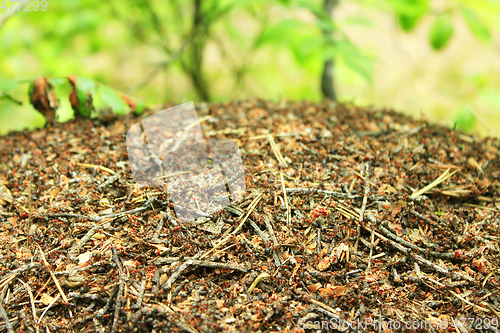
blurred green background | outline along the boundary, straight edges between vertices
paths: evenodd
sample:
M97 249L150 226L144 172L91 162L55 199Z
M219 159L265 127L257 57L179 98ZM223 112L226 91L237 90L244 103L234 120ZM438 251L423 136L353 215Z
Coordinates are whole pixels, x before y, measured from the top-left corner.
M484 136L500 136L500 0L494 0L268 0L164 0L98 1L94 0L34 1L27 3L4 1L0 9L0 136L10 130L43 126L44 118L29 105L28 83L41 75L55 78L73 75L89 78L153 105L191 101L222 101L253 98L320 101L326 96L340 101L381 108L392 108L412 116ZM66 111L59 114L60 120L68 119L71 115Z

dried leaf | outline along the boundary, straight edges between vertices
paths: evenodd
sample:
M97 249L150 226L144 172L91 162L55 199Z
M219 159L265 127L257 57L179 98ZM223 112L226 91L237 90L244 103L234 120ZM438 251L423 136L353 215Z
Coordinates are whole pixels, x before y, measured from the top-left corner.
M136 267L140 265L140 263L136 260L128 260L123 262L123 266Z
M319 282L308 286L308 290L312 293L313 293L323 286Z
M130 111L135 113L137 114L142 114L145 108L145 103L140 101L138 101L128 96L123 94L119 94L119 95L123 100L130 108Z
M323 248L318 255L318 258L323 258L328 252L328 247L323 247Z
M29 91L30 101L34 108L43 114L47 121L52 121L55 117L55 111L57 107L57 99L55 93L51 84L46 78L42 77L38 77L30 84Z
M314 241L310 243L306 246L306 249L309 254L313 254L316 249L317 245L316 246L316 241Z
M419 229L412 229L408 228L407 231L407 235L411 242L415 244L416 243L420 241L422 238Z
M16 227L18 223L19 217L15 216L13 217L9 217L7 220L7 221L12 227Z
M330 257L326 257L326 258L321 259L319 263L318 264L317 268L319 271L323 271L329 268L329 267L331 263L331 259Z
M343 286L332 286L328 284L328 285L323 288L320 288L319 291L320 296L326 297L325 296L335 297L339 297L344 295L345 293L345 287Z
M481 165L472 157L471 156L468 160L468 162L469 164L480 172L483 173L483 171Z
M473 259L472 262L472 267L478 271L479 271L482 273L488 274L490 271L489 265L490 267L490 265L488 261L483 256L482 258L475 260L477 259Z
M71 104L77 115L88 118L92 115L92 111L94 110L92 101L94 101L92 97L95 92L95 82L89 79L80 77L72 76L68 76L68 79L73 88L69 98Z
M91 256L92 252L88 251L84 253L79 255L78 257L79 263L79 267L82 268L88 266Z
M55 298L45 293L43 293L40 300L41 300L41 302L45 305L49 305L54 299Z
M5 185L0 185L0 205L4 205L7 203L11 203L13 202L13 198L10 191L9 190Z

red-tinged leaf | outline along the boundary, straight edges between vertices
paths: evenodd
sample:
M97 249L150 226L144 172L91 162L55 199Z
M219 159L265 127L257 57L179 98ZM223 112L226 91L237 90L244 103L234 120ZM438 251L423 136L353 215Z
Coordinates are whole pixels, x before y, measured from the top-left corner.
M80 77L72 76L68 76L68 79L73 88L72 92L70 95L70 100L71 104L77 115L87 118L91 116L94 109L92 101L94 101L92 97L95 92L95 82L89 79Z
M30 101L34 108L44 115L48 123L55 118L55 111L57 107L57 99L55 93L51 84L46 78L42 77L38 77L31 83L29 88L29 92Z

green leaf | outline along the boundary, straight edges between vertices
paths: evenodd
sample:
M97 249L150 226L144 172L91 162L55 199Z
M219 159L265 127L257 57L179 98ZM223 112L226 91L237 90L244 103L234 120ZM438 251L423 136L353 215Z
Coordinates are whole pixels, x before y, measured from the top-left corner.
M317 17L323 20L327 20L331 19L331 18L320 5L316 2L309 0L297 0L296 2L296 6L300 8L305 8L309 10Z
M347 17L343 19L340 21L341 25L346 25L350 24L363 26L368 27L373 27L375 26L373 21L365 17L361 16L350 16L352 17Z
M0 101L2 101L12 103L19 105L22 105L22 102L18 100L7 94L4 94L0 95Z
M358 48L349 41L346 40L336 42L335 46L339 55L347 66L359 74L364 78L370 83L372 83L373 64L374 60L373 58L366 55Z
M303 65L310 60L315 56L321 54L321 50L324 44L324 38L319 35L311 35L306 38L302 38L297 40L291 45L291 49L294 56L296 60L299 64Z
M455 118L456 129L465 132L470 132L473 128L475 124L475 117L467 105L463 105L460 109Z
M421 15L414 16L401 14L398 14L398 21L400 26L405 32L409 32L414 28L421 17Z
M39 112L34 109L32 105L28 102L23 103L23 105L7 102L2 102L0 99L0 135L3 135L11 131L21 131L26 128L32 130L38 127L43 127L46 120Z
M91 116L93 108L92 103L92 97L95 93L96 83L92 80L87 78L81 77L77 77L76 87L78 103L78 113L83 117L89 118Z
M440 50L445 47L448 42L453 34L453 26L451 21L448 15L442 15L437 17L432 26L430 31L429 38L431 46L436 50Z
M146 103L142 101L136 100L135 99L136 104L136 108L134 112L137 115L141 115L144 111L146 107Z
M266 29L257 40L255 46L259 47L267 43L273 43L277 45L282 44L291 44L298 36L303 34L304 28L306 28L307 24L296 19L286 19Z
M265 44L271 44L275 46L282 46L291 51L296 61L303 68L311 72L318 71L318 61L321 57L321 51L325 44L325 38L319 28L313 24L306 23L296 19L286 19L266 29L257 40L255 46L257 48Z
M427 13L429 9L428 0L387 0L387 2L394 10L400 26L404 31L408 32L412 30L416 25L421 18Z
M69 98L72 91L72 87L68 80L63 78L50 78L49 80L54 90L57 100L57 104L56 115L58 122L63 122L68 120L72 118L74 114Z
M472 33L480 40L484 42L490 42L491 38L490 32L489 30L474 12L464 7L461 7L461 11Z
M19 82L19 80L11 80L5 79L0 77L0 93L6 93L15 87Z
M316 20L316 24L322 31L331 32L338 30L338 29L333 22L333 20L329 19L326 20L321 18Z
M428 11L429 7L429 0L387 0L387 4L394 9L395 13L409 16L422 16Z
M101 84L98 88L98 92L103 100L111 109L115 113L119 114L123 114L130 111L130 108L123 100L113 89L109 87Z

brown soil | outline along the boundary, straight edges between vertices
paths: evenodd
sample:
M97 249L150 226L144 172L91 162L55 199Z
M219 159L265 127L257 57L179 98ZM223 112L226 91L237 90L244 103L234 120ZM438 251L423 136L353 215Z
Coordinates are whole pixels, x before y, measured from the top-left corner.
M216 118L201 123L206 137L237 140L245 166L246 198L207 219L178 225L168 192L160 188L139 187L132 181L124 133L139 119L85 120L53 125L41 131L10 134L0 139L0 255L1 331L50 332L174 332L249 332L337 330L348 331L347 323L363 332L380 331L498 332L500 313L499 231L500 227L500 140L492 139L479 140L461 133L416 121L390 111L365 109L347 105L252 101L196 106L200 117L208 114ZM382 328L369 323L376 320L387 325ZM437 179L445 179L420 192Z

